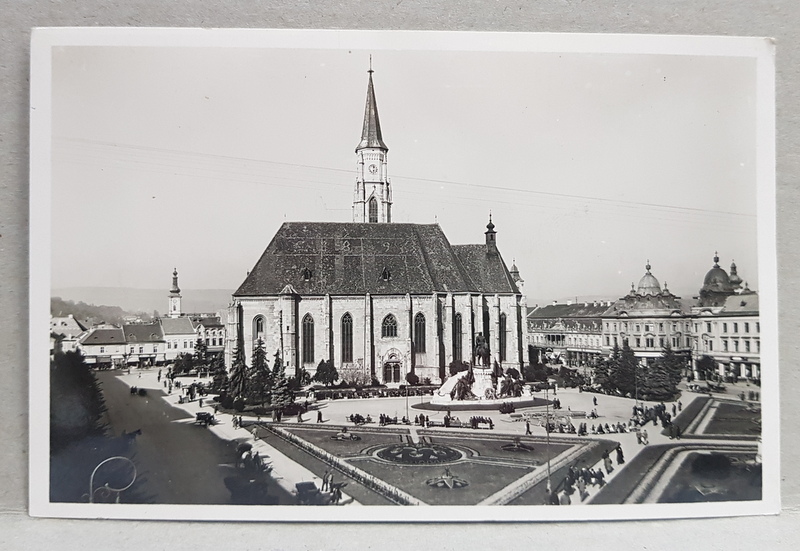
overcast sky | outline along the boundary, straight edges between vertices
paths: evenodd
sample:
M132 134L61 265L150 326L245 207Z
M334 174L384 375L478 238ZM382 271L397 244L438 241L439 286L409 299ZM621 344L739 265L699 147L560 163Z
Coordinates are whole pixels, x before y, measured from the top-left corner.
M370 53L373 57L375 89L394 193L394 222L439 223L452 244L482 243L490 210L505 263L517 262L529 297L545 300L588 295L623 296L644 273L648 258L654 275L682 297L696 294L717 250L726 271L734 258L742 277L757 289L756 186L756 64L752 58L711 56L351 49L291 49L160 47L64 47L53 50L52 287L109 286L169 289L173 266L179 269L182 289L218 288L236 290L283 221L351 221L356 157L363 117Z

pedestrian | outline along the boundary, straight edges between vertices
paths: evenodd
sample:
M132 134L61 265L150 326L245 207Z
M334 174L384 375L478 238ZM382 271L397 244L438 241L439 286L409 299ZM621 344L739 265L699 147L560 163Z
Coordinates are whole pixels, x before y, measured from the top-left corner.
M616 449L616 459L617 465L625 464L624 463L624 455L620 444Z
M584 499L584 495L586 491L586 482L583 476L582 476L578 478L577 483L578 490L582 500Z
M643 445L648 445L649 441L648 438L648 434L646 429L645 428L642 432L642 441Z
M323 419L321 411L318 410L317 415L317 423L322 423L323 421Z
M199 407L201 408L203 407L203 403L204 399L202 398L200 398L199 401Z
M160 382L162 373L161 369L159 369L157 377L157 382Z
M598 402L596 397L597 396L593 397L593 405L596 406L598 405Z
M297 421L298 423L302 423L303 421L302 414L302 410L299 410L298 413L297 417Z
M232 422L233 426L235 429L238 428L238 418L235 416L233 416Z
M678 411L680 412L682 409L682 402L679 400L677 404L678 404Z
M642 443L642 436L640 432L636 430L636 434L637 444L641 445Z
M532 433L529 420L526 420L526 435L532 435Z
M322 484L321 491L323 492L327 491L328 487L328 479L329 471L330 470L326 469L323 475L322 480Z
M216 415L218 411L219 406L220 405L216 404L214 406L214 414Z
M561 493L559 500L560 505L570 505L571 503L571 499L566 489Z
M610 475L613 471L614 469L609 455L607 450L604 454L603 459L604 467L606 471L606 473Z
M677 408L676 404L672 404L672 416L676 416L677 414Z

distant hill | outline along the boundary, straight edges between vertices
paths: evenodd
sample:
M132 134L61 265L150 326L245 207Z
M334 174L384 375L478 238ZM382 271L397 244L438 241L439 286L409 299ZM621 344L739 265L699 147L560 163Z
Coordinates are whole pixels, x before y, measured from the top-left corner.
M126 317L133 317L140 318L144 321L150 321L150 314L143 312L128 311L124 310L118 306L98 305L90 304L80 301L76 302L61 299L60 297L51 297L51 315L60 317L70 315L87 327L100 323L115 324L119 325L123 323Z
M71 288L52 289L51 296L77 302L83 302L90 305L115 305L128 312L145 312L149 317L156 311L162 315L167 314L168 302L168 291L161 289L148 289L97 287L75 287ZM182 290L182 310L186 313L198 312L209 313L215 313L228 307L233 290L214 289L192 290Z

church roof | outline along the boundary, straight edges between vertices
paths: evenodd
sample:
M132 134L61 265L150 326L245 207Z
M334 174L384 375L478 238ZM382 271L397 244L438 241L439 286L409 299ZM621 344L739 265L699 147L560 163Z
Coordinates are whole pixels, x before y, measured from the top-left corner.
M452 246L438 224L396 224L289 222L283 224L234 296L278 295L289 285L301 295L424 294L436 292L518 292L499 254L487 254L485 245Z
M388 147L383 142L372 78L372 69L370 69L365 111L362 132L361 140L356 148L356 152L365 148L377 148L388 152Z
M472 280L476 290L485 293L520 293L515 282L499 254L487 254L486 244L471 244L469 245L455 245L451 247L462 265L467 269L469 276Z

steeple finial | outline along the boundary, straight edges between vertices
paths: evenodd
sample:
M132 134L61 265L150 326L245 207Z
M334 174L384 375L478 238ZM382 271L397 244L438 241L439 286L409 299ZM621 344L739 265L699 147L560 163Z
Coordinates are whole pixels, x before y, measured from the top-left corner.
M370 53L369 60L369 67L368 72L370 75L374 72L372 68L372 56Z
M717 268L719 267L719 258L718 253L719 252L715 251L714 262L714 267Z
M647 273L650 273L651 267L649 260L648 258L646 265L646 269Z

